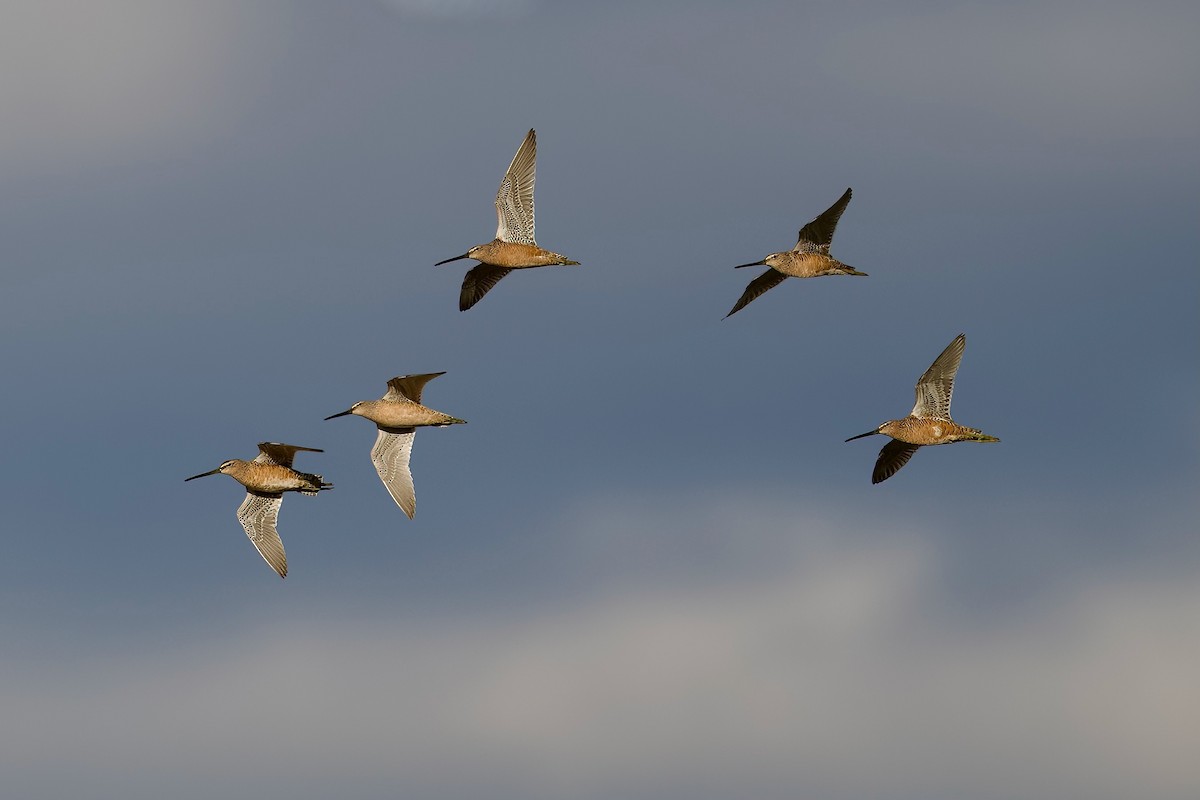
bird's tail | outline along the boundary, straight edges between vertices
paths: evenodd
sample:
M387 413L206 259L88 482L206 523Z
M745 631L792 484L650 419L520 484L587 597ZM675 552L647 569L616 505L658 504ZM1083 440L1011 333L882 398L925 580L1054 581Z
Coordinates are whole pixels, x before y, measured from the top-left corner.
M319 491L332 489L334 484L325 482L322 476L318 474L302 473L309 483L311 488L301 489L300 493L306 495L317 495Z

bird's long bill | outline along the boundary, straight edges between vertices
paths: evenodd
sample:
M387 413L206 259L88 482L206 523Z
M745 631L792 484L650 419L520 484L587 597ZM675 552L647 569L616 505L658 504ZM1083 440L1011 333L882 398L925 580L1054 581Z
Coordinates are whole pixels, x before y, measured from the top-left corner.
M844 441L847 442L858 439L873 435L881 433L877 430L873 430L865 433L853 436Z
M438 262L433 266L438 266L449 263L459 260L465 259L470 257L468 252L464 254Z
M351 414L353 409L349 409L347 410L324 418L326 421L332 419L343 416Z
M203 477L219 473L221 468L218 468L213 470L196 475L190 477L185 479L185 482L201 477Z
M740 265L735 266L734 269L738 269L743 268L763 265L767 265L765 259L758 261Z

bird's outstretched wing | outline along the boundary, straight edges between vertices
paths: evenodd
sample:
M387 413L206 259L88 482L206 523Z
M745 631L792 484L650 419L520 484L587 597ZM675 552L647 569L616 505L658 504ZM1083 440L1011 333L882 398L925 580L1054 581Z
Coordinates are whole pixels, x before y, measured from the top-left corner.
M420 404L423 389L426 383L435 378L446 373L442 372L401 376L394 377L388 381L388 390L383 399L397 401L405 400Z
M872 473L872 484L877 484L892 476L907 463L920 446L906 443L898 440L892 440L881 449Z
M496 199L498 222L496 237L502 241L535 245L534 191L536 172L536 132L531 129L520 146L503 178Z
M951 420L950 409L955 377L960 365L965 346L965 334L959 334L935 360L918 381L915 388L916 401L911 414L915 417Z
M253 461L257 463L269 463L291 468L296 452L324 452L323 450L274 442L260 442L258 446L260 453Z
M766 272L750 282L742 295L726 317L731 316L743 308L752 301L785 280L787 276L773 268L769 268Z
M460 311L465 311L474 305L504 277L509 273L511 269L484 264L480 264L468 271L465 276L460 294Z
M237 512L237 517L252 543L263 558L282 578L286 577L287 571L286 556L282 542L277 532L277 519L282 500L282 494L271 494L249 491Z
M415 491L409 463L415 432L415 428L405 428L391 429L381 427L371 453L372 461L383 483L394 500L411 520L415 513Z
M797 245L793 249L798 252L807 252L818 251L828 254L836 227L852 196L852 189L848 188L844 194L829 208L815 219L804 226L799 232Z

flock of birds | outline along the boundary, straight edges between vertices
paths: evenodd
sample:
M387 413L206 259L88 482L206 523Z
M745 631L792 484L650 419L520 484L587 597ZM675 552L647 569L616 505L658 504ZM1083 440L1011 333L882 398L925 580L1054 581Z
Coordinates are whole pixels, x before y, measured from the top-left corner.
M512 270L580 263L538 246L534 234L534 189L536 170L536 133L531 128L508 167L496 197L498 224L495 238L434 266L469 258L481 262L466 273L459 297L460 312L472 307ZM247 493L236 515L262 558L283 578L287 573L286 555L277 530L277 519L284 492L294 491L311 496L334 487L317 474L300 472L291 467L297 452L324 452L315 448L265 442L258 445L259 455L251 461L231 458L213 470L193 476L184 481L220 473L228 475L246 487ZM919 447L965 441L996 442L1000 440L952 421L950 410L954 382L965 347L965 335L959 334L932 363L916 384L916 403L907 417L887 421L845 442L881 433L892 439L879 452L872 476L873 485L887 479L906 464ZM378 432L371 459L391 497L410 519L415 515L415 492L409 463L416 427L445 427L466 421L421 405L423 386L443 372L395 377L388 381L388 391L379 399L359 402L325 420L350 415L361 416L376 424ZM835 229L853 194L850 188L830 207L800 230L797 243L790 251L773 253L758 261L734 267L768 266L765 272L751 281L726 318L790 277L806 278L830 275L867 276L832 257L829 252Z

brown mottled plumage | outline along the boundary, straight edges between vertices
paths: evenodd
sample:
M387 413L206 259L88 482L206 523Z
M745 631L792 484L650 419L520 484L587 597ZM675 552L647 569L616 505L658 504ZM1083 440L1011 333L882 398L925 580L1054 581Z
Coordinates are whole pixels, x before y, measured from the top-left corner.
M770 254L760 261L739 265L735 269L761 265L766 265L771 268L752 281L726 317L733 315L755 299L784 281L787 277L808 278L829 275L866 275L830 256L829 249L838 222L851 198L852 191L850 188L828 209L800 230L797 243L791 251Z
M877 484L890 477L906 464L919 447L944 444L962 441L999 442L998 438L983 434L980 430L956 424L950 417L950 407L955 377L960 365L965 346L965 335L960 334L945 349L916 383L916 402L909 416L902 419L886 421L874 430L849 438L846 442L876 434L884 434L894 439L881 449L873 471L872 483Z
M247 488L247 494L237 513L239 521L257 550L271 567L283 578L287 573L286 555L277 530L277 519L284 492L295 491L308 495L332 488L332 484L325 483L321 475L298 472L291 467L296 451L323 452L319 449L269 442L258 443L260 454L251 461L232 459L224 462L216 469L187 478L184 482L219 473L229 475Z
M438 262L436 266L467 258L482 262L466 274L460 293L460 312L469 309L512 270L554 265L579 265L576 261L537 246L534 235L534 189L536 173L536 133L531 128L505 174L496 197L498 224L495 240L473 247L465 254Z
M429 381L445 372L394 377L388 381L388 391L381 399L356 402L349 410L329 416L326 420L347 415L361 416L375 423L378 428L377 440L371 451L372 461L383 483L394 500L411 520L415 513L415 490L409 464L413 440L416 427L429 426L439 427L462 423L466 421L426 407L420 404L423 387Z

